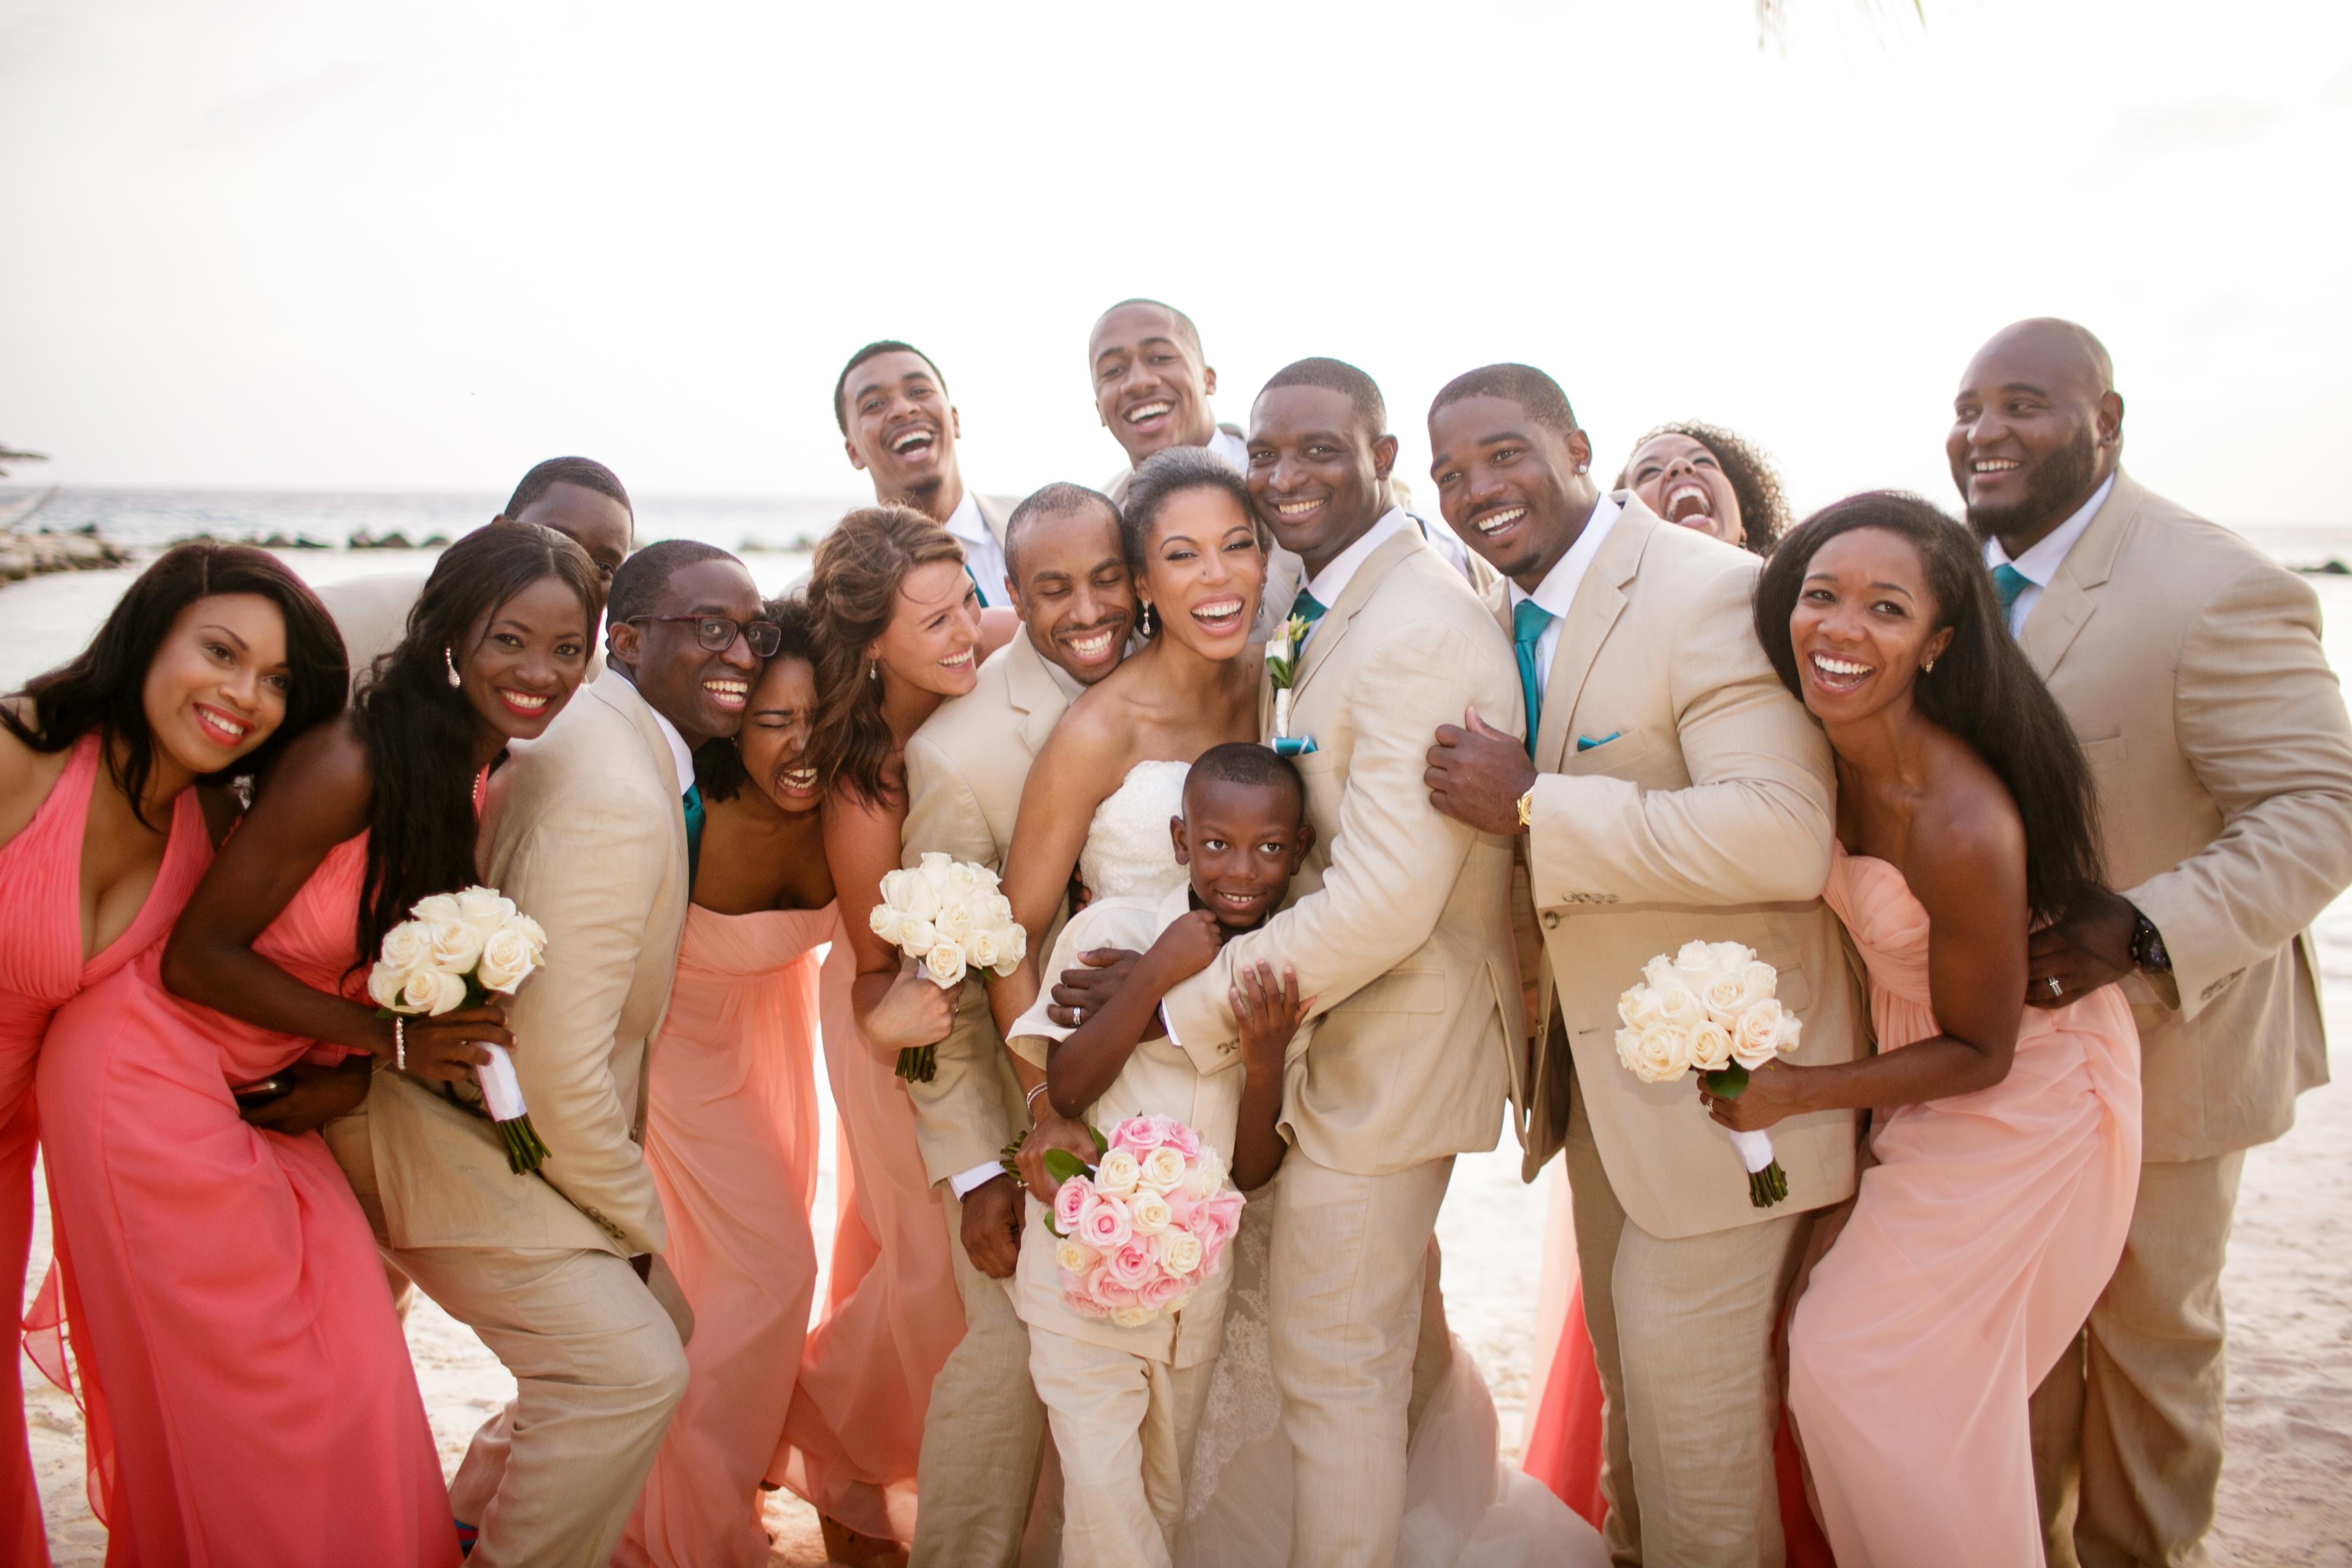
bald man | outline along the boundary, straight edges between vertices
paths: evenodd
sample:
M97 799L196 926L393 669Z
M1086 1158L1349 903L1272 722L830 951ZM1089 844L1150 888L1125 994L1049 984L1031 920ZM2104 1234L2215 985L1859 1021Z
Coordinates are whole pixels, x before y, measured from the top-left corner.
M2224 1318L2219 1282L2245 1151L2287 1131L2296 1095L2327 1079L2312 920L2352 880L2352 723L2321 646L2319 605L2313 590L2235 535L2143 489L2120 468L2124 412L2106 351L2087 330L2068 321L2035 319L2007 327L1979 352L1960 381L1947 455L2014 635L2069 716L2092 765L2110 892L2033 937L2028 1003L2053 1008L2115 981L2132 1003L2143 1049L2143 1172L2126 1248L2082 1337L2034 1395L2036 1465L2052 1564L2202 1564L2222 1455Z

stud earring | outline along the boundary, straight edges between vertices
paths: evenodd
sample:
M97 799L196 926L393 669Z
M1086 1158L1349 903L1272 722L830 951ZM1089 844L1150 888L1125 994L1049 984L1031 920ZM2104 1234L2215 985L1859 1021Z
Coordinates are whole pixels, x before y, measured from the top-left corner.
M444 655L447 683L453 689L462 687L462 680L455 667L453 655L450 649L445 647Z
M1935 667L1935 662L1932 658L1923 663L1922 669L1923 674L1931 672Z

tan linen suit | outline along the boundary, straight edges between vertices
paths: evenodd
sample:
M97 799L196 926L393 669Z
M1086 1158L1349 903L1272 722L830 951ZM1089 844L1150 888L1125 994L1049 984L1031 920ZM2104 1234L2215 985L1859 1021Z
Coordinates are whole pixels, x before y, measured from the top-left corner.
M2084 1358L2063 1360L2035 1398L2037 1458L2053 1562L2201 1563L2221 1458L2223 1319L2219 1284L2243 1150L2276 1138L2293 1123L2294 1096L2328 1078L2310 921L2352 879L2352 724L2321 646L2319 605L2311 588L2242 540L2118 475L2114 489L2030 612L2019 641L2075 726L2094 772L2107 879L2158 928L2174 969L2126 978L2142 1046L2144 1166L2139 1201L2119 1269L2090 1317ZM2079 1514L2069 1542L2063 1517L2080 1447Z
M934 1379L919 1462L918 1489L921 1502L910 1561L915 1565L1010 1564L1017 1561L1044 1450L1045 1413L1030 1379L1030 1340L1004 1282L974 1268L962 1244L961 1205L950 1194L942 1206L950 1234L949 1248L966 1316L966 1331ZM1032 761L1082 687L1036 649L1024 629L982 665L974 689L944 704L910 737L906 752L909 806L901 839L907 866L935 850L1001 871ZM1029 1125L1021 1092L979 978L966 981L950 1033L937 1047L934 1079L908 1085L926 1173L936 1186L993 1159Z
M1308 1568L1386 1564L1397 1552L1408 1415L1428 1241L1455 1153L1494 1148L1507 1100L1518 1100L1525 1082L1525 1034L1508 914L1511 845L1435 812L1423 780L1426 752L1438 724L1461 722L1465 707L1516 729L1521 703L1510 647L1453 566L1412 531L1387 539L1359 567L1307 642L1294 690L1290 731L1318 743L1299 763L1318 840L1291 886L1291 901L1266 927L1230 941L1209 969L1168 994L1169 1031L1205 1073L1238 1064L1228 994L1236 965L1265 960L1296 968L1301 994L1318 999L1314 1039L1286 1074L1284 1129L1292 1147L1274 1184L1268 1315L1297 1498L1292 1563Z
M405 636L408 617L431 573L404 571L352 577L314 589L333 619L344 641L353 688L371 668L376 658L394 650ZM594 682L604 671L604 656L601 642L592 627L592 648L583 685Z
M509 1011L517 1076L550 1157L538 1176L514 1175L490 1122L417 1079L379 1071L364 1112L332 1125L330 1139L393 1261L497 1352L519 1381L515 1402L478 1433L451 1488L457 1515L481 1527L471 1562L496 1567L604 1563L612 1552L686 1383L682 1334L691 1323L665 1269L654 1268L668 1300L641 1283L628 1258L662 1249L663 1213L641 1151L647 1048L667 1007L688 899L686 844L671 754L648 707L618 670L578 692L538 742L520 745L490 782L478 856L483 877L546 928L546 963L520 988Z
M1528 868L1545 961L1538 989L1539 1052L1525 1158L1528 1179L1565 1142L1587 1315L1606 1399L1606 1539L1618 1562L1684 1565L1778 1563L1782 1556L1770 1451L1780 1396L1769 1342L1810 1210L1853 1195L1857 1118L1846 1111L1786 1119L1770 1131L1790 1192L1781 1206L1757 1210L1728 1137L1704 1115L1690 1079L1644 1086L1616 1060L1617 1001L1652 957L1694 939L1746 942L1780 971L1779 995L1804 1022L1800 1062L1847 1061L1865 1052L1864 1016L1836 917L1820 899L1832 853L1834 778L1827 742L1801 704L1781 687L1751 628L1756 557L1662 521L1628 492L1617 494L1620 513L1564 616L1540 706ZM1503 625L1511 613L1499 590L1488 605Z

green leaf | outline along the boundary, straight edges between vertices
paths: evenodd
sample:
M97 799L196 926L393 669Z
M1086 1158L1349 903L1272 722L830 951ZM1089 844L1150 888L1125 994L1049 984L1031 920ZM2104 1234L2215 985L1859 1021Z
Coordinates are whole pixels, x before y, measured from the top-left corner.
M1098 1154L1107 1152L1108 1149L1108 1140L1100 1131L1088 1125L1087 1131L1095 1144Z
M1745 1090L1750 1080L1749 1070L1735 1062L1727 1068L1704 1074L1703 1078L1707 1091L1717 1099L1728 1100L1738 1099Z
M1057 1184L1090 1173L1091 1169L1068 1152L1061 1149L1051 1149L1045 1153L1044 1162L1046 1172Z

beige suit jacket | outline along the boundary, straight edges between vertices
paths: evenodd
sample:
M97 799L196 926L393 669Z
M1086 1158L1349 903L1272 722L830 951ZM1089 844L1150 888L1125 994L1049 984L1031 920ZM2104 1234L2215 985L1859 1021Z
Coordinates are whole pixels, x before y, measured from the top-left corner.
M368 1119L388 1238L393 1247L583 1247L629 1255L663 1250L664 1215L642 1153L647 1048L667 1008L688 902L687 847L672 756L650 709L619 671L608 671L593 687L583 687L538 742L516 745L511 761L492 775L478 854L483 876L547 931L545 964L521 986L509 1011L516 1069L533 1123L551 1152L538 1177L513 1175L492 1124L404 1073L379 1073Z
M409 616L431 573L402 571L348 578L315 589L343 637L353 689L379 658L393 651L405 637ZM600 636L592 633L592 648L583 685L599 679L604 670L604 654Z
M939 851L1001 871L1013 837L1021 795L1033 759L1082 687L1037 651L1024 629L982 665L974 689L940 706L909 740L906 752L909 806L902 835L904 863L912 868L925 852ZM951 1033L937 1047L934 1079L908 1085L916 1112L918 1143L934 1184L999 1157L1003 1146L1028 1125L1022 1095L991 1011L984 984L975 974L964 985ZM1048 952L1058 923L1044 938Z
M1424 780L1426 752L1440 723L1459 723L1470 705L1505 728L1519 726L1520 695L1510 646L1452 566L1414 532L1389 539L1360 568L1308 639L1292 695L1291 734L1314 738L1318 750L1298 759L1318 842L1292 884L1287 906L1261 930L1229 941L1213 965L1170 993L1165 1004L1172 1035L1204 1073L1239 1062L1227 994L1237 965L1265 960L1296 967L1301 994L1317 999L1318 1027L1286 1077L1284 1125L1295 1144L1319 1165L1375 1176L1496 1145L1506 1100L1523 1102L1527 1046L1509 917L1510 840L1476 832L1433 809Z
M1660 520L1628 491L1617 493L1622 512L1589 569L1564 619L1541 706L1528 865L1546 963L1538 986L1538 1068L1524 1167L1529 1180L1564 1139L1558 1079L1570 1068L1550 1047L1555 1014L1571 1047L1578 1096L1570 1113L1587 1115L1612 1186L1627 1216L1653 1236L1672 1239L1723 1230L1843 1200L1854 1191L1855 1115L1833 1110L1781 1121L1770 1132L1790 1190L1785 1207L1756 1209L1727 1136L1703 1113L1689 1079L1646 1086L1618 1063L1616 1003L1651 958L1692 940L1743 942L1780 970L1779 999L1803 1020L1799 1063L1845 1061L1866 1053L1865 1016L1837 918L1822 900L1834 834L1834 776L1828 743L1801 705L1780 684L1752 628L1750 598L1759 559ZM1488 606L1504 626L1511 614L1499 588Z
M2019 640L2083 740L2099 797L2107 879L2158 927L2173 963L2172 974L2126 981L2141 1037L2145 1159L2167 1162L2203 1159L2273 1140L2292 1125L2294 1095L2328 1079L2311 921L2352 879L2352 724L2321 645L2319 603L2311 587L2236 536L2153 494L2124 474L2030 612Z

